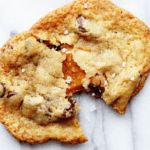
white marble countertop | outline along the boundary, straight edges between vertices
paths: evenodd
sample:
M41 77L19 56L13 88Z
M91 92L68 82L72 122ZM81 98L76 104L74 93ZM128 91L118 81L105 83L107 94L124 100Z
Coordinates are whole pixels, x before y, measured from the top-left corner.
M58 142L51 141L45 144L39 145L30 145L23 143L21 143L14 139L5 129L1 124L0 127L0 150L60 150L76 150L74 149L83 150L150 150L150 85L150 78L148 78L145 86L141 92L134 99L130 104L126 113L123 117L114 112L111 108L107 106L101 101L95 99L86 95L82 95L78 98L80 102L81 106L80 118L82 126L89 140L87 143L79 145L65 145ZM9 37L14 34L27 30L37 19L46 14L50 11L55 9L71 1L72 0L12 0L0 0L0 46L2 46ZM128 10L145 22L146 24L150 25L150 0L113 0L116 4Z

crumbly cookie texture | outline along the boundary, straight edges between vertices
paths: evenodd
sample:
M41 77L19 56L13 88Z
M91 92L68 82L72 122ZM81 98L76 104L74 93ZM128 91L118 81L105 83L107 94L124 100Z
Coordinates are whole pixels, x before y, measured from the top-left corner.
M1 86L1 99L3 99L14 106L20 107L21 113L25 116L34 120L40 124L45 124L74 116L78 109L76 102L72 99L67 97L66 92L68 85L64 77L62 70L62 63L65 59L65 55L61 54L62 53L56 51L54 48L50 49L43 44L38 42L34 37L30 36L17 41L13 44L10 45L14 48L8 48L4 51L1 52L1 57L0 59L3 64L3 71L4 73L0 80Z
M79 110L78 105L74 99L72 99L73 94L79 91L85 91L98 98L102 99L120 113L124 113L128 103L131 98L140 91L148 74L150 67L150 31L143 23L129 13L117 7L108 0L78 0L49 14L38 22L27 32L17 36L10 40L0 51L0 95L1 99L0 108L0 120L13 135L19 139L31 143L41 143L50 139L54 139L70 143L78 143L85 142L86 139L75 117ZM22 122L16 121L19 117ZM60 120L65 120L62 124ZM31 127L35 128L31 132ZM41 132L36 133L39 129ZM23 134L25 131L25 137Z

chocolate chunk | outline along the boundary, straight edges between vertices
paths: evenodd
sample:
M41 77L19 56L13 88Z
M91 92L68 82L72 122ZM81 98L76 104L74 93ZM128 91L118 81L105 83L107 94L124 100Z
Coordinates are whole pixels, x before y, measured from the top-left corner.
M6 90L6 88L5 88L3 83L0 83L0 98L4 97Z
M44 44L49 48L52 49L53 47L56 51L60 51L61 49L61 45L57 45L59 46L52 44L51 44L49 40L44 40L36 38L37 41Z
M84 33L88 31L83 27L83 23L85 19L84 17L80 15L77 19L77 23L79 31Z
M56 51L60 51L61 50L61 46L59 45L57 46L52 44L47 40L43 40L43 42L48 48L52 49L53 47Z
M8 47L9 49L13 49L13 46L9 44Z
M8 91L7 96L7 98L9 98L17 94L16 92L12 91Z
M68 100L70 103L70 107L64 109L63 118L67 118L69 117L67 116L72 117L75 111L74 112L75 103L76 105L76 100L72 98L69 98Z
M50 49L55 49L56 51L60 51L64 48L68 49L73 48L73 46L66 43L59 43L59 45L57 45L51 44L49 40L45 40L39 39L39 38L34 36L38 42L44 44Z
M71 103L71 107L74 107L76 103L76 100L72 98L70 98L67 100Z
M104 87L95 86L93 84L91 84L89 86L90 91L87 92L92 93L96 98L101 98L102 95L104 91ZM94 93L94 94L93 93Z

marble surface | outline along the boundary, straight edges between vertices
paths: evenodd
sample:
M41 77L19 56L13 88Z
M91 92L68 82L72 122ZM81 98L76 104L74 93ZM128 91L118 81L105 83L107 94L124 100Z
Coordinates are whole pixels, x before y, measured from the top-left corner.
M150 150L150 85L150 79L149 77L144 88L134 99L130 104L126 113L123 117L114 112L111 108L107 106L100 100L96 100L92 97L85 95L81 95L78 99L80 103L81 107L80 118L82 126L89 140L88 142L84 144L71 146L52 141L45 144L39 145L30 145L23 143L21 143L16 140L6 131L2 125L0 125L0 149L3 150L68 150L128 150ZM71 1L72 0L12 0L0 0L0 46L2 46L7 39L14 34L19 33L28 29L37 19L46 14L50 11L55 9ZM113 0L116 4L128 10L145 22L146 24L150 25L150 0Z

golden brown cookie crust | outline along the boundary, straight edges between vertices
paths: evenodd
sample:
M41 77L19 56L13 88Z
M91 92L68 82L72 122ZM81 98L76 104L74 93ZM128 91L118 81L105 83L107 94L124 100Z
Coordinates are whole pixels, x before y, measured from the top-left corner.
M68 24L63 20L69 19L73 16L78 17L79 13L80 12L88 16L84 8L84 3L88 3L89 8L87 10L96 14L102 12L100 11L106 12L113 15L112 11L116 13L116 19L119 20L119 24L120 28L124 27L126 32L132 31L135 35L136 33L140 35L144 38L147 44L144 51L150 48L150 33L149 28L145 26L145 24L126 11L117 7L108 0L78 0L57 10L49 14L34 25L27 35L25 32L22 36L19 35L7 42L2 49L2 51L5 50L10 43L14 43L18 40L22 39L23 36L30 36L32 35L44 38L49 41L51 37L48 37L49 33L52 33L56 31L58 26L59 28L63 23L66 28ZM13 112L12 110L6 108L2 101L0 104L0 120L11 133L18 139L22 141L26 141L33 144L36 143L41 143L45 142L49 140L58 140L65 143L77 144L87 141L82 131L79 126L77 119L72 119L67 121L63 124L60 123L56 124L55 123L45 128L44 128L30 120L18 114L18 111ZM130 98L126 101L117 101L117 100L113 103L109 103L115 109L120 113L124 113L127 106L129 99L134 96L141 90L148 75L150 68L150 61L148 61L145 67L140 73L140 77L139 81L132 91ZM109 30L113 30L119 26L115 21L111 29ZM127 23L132 23L128 27L126 22L125 26L123 23L129 20L133 20ZM64 32L64 28L62 27L59 32ZM40 128L41 132L37 134L37 132ZM16 120L23 120L21 123ZM75 30L70 27L69 30ZM33 129L29 128L33 125ZM149 57L149 52L146 52ZM57 43L54 39L54 43ZM47 32L45 35L45 31ZM92 19L92 13L91 14Z
M42 126L27 118L20 115L19 111L8 109L7 108L3 102L0 102L0 119L1 121L9 132L17 139L23 142L27 142L31 144L38 144L46 142L49 140L57 140L64 143L73 144L77 144L82 143L87 141L87 140L81 128L80 127L78 120L75 118L70 119L57 123L52 123L46 126Z

